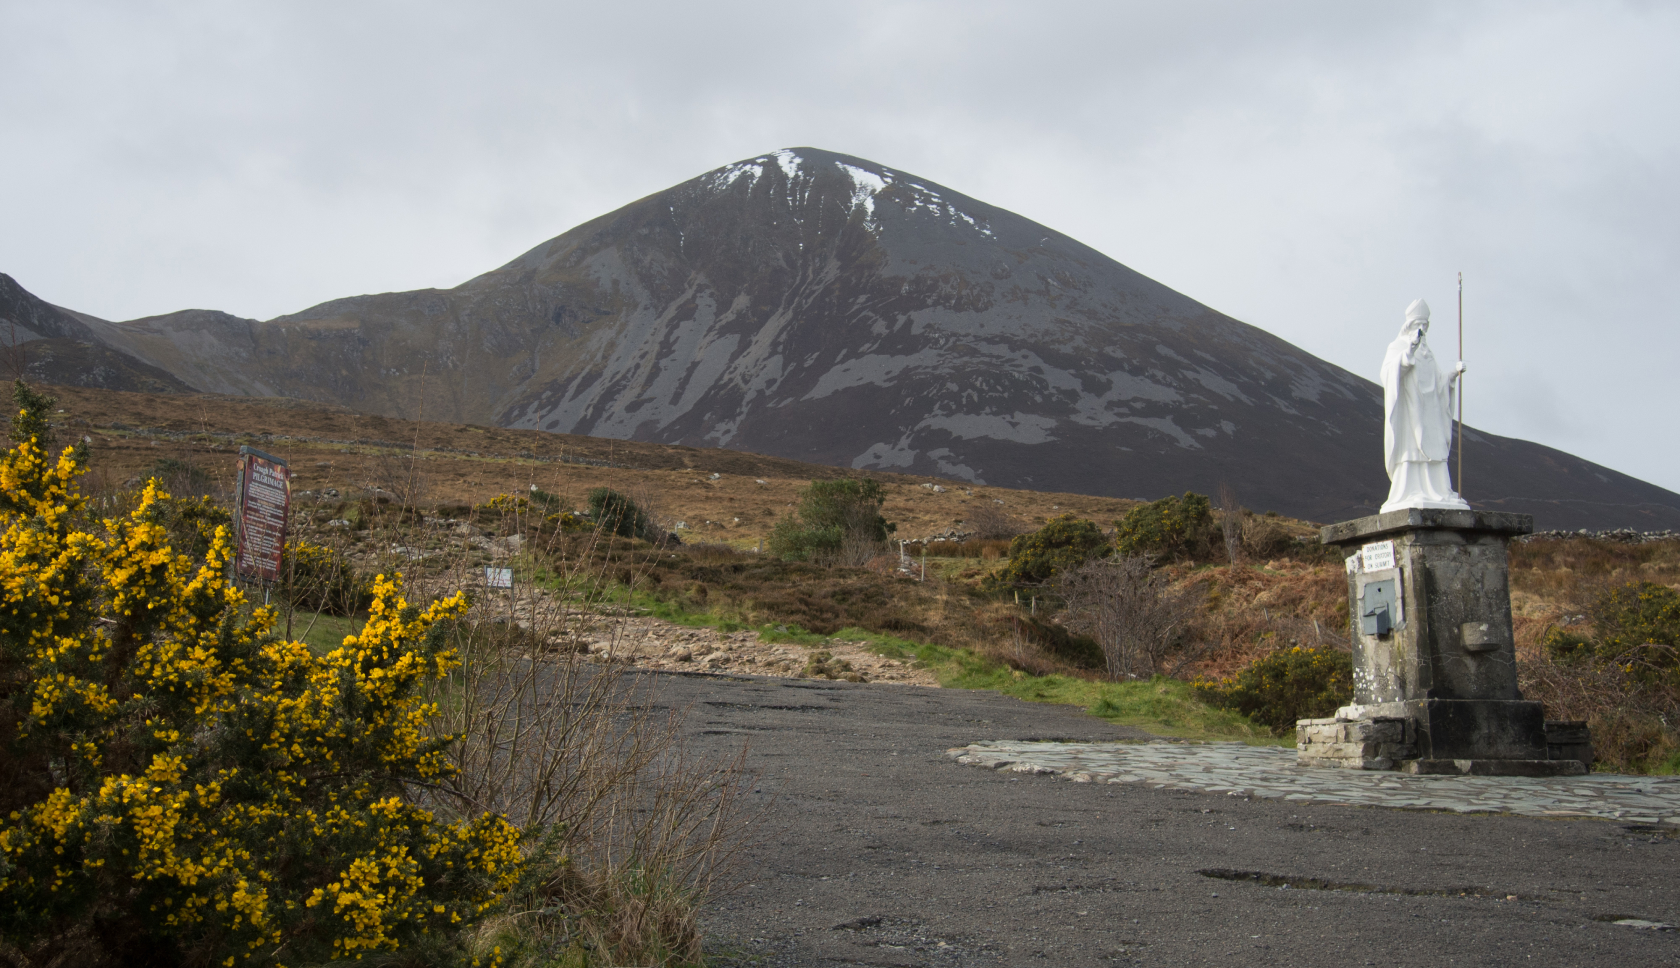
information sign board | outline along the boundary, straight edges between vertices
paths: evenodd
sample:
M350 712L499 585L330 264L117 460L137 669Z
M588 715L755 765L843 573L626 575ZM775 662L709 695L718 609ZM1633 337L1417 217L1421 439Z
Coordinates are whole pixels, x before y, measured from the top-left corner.
M512 569L507 568L485 567L486 586L493 588L513 588L513 574Z
M1368 573L1376 571L1389 570L1395 568L1395 549L1393 540L1364 544L1361 549L1362 571Z
M289 468L286 461L248 447L241 447L238 468L238 504L236 514L238 545L235 560L236 573L242 577L272 582L279 580L282 557L285 545L289 510Z

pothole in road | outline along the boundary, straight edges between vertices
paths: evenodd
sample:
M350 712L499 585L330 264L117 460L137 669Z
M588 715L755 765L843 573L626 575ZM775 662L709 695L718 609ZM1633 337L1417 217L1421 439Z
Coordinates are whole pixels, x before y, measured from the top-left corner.
M926 933L924 925L914 920L881 916L863 916L834 926L829 930L855 933L859 944L900 953L913 953L920 956L921 963L931 965L970 965L976 957L999 958L1003 953L996 943L938 936Z
M1509 901L1519 900L1518 895L1480 887L1436 888L1407 888L1328 880L1320 878L1284 875L1266 872L1218 868L1197 870L1199 875L1209 878L1279 888L1418 896L1491 898Z
M1604 914L1595 916L1591 920L1630 928L1663 932L1672 932L1680 930L1674 925L1637 916L1622 914Z

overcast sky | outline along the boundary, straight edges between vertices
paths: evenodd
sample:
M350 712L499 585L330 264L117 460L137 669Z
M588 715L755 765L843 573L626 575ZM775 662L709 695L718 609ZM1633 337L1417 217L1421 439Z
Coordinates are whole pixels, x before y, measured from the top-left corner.
M1680 5L1648 3L1120 3L492 3L96 3L0 1L0 269L46 300L117 321L194 306L264 319L344 295L456 285L583 221L712 168L780 147L808 145L853 154L929 179L1049 225L1190 296L1372 379L1410 299L1423 295L1435 309L1437 355L1452 356L1456 272L1465 272L1467 416L1472 426L1550 444L1679 491L1680 333Z

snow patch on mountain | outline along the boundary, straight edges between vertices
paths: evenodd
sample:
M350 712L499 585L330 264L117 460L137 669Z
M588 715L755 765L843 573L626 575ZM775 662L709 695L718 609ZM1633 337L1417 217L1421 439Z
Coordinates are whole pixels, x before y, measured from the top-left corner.
M872 223L874 214L874 196L887 187L889 181L881 176L860 168L841 162L836 162L839 168L849 176L853 186L851 205L854 209L860 204L866 209L866 223Z
M797 153L788 149L783 149L770 153L768 159L774 159L783 172L787 179L791 182L798 177L800 171L799 167L800 159Z
M937 190L921 183L905 179L902 183L909 191L909 201L903 206L907 216L924 212L959 228L964 225L989 239L996 239L990 227L961 210L951 201L943 197Z
M719 170L712 175L709 187L711 191L718 193L728 189L735 181L744 176L749 177L748 192L750 192L763 172L762 163L768 159L758 159L753 161L736 163Z
M989 227L982 225L975 219L966 213L959 210L953 209L953 214L958 218L967 222L970 227L978 231L983 235L989 238L995 238L994 234Z

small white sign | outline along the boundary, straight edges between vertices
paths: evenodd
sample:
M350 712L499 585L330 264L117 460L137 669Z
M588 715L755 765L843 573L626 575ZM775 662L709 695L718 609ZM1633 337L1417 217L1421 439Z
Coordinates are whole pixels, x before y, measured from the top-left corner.
M1395 569L1395 552L1393 540L1379 542L1366 544L1361 549L1361 563L1363 572L1368 573L1375 571Z
M513 569L505 568L485 567L485 576L486 586L493 588L513 588Z
M1346 570L1349 575L1360 573L1360 555L1357 553L1346 558L1345 561Z

